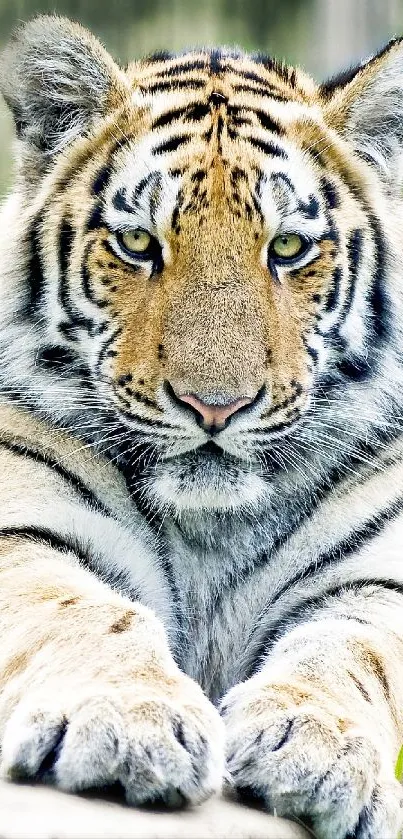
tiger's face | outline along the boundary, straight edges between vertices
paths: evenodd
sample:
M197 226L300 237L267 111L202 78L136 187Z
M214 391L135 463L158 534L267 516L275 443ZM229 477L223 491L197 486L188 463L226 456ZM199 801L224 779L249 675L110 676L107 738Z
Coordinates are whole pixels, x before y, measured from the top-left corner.
M57 82L46 92L36 136L23 111L33 113L34 84L18 102L21 136L29 165L41 170L27 189L31 204L29 240L38 276L31 286L30 316L46 319L41 342L51 343L82 362L103 405L108 404L126 431L127 439L151 445L156 456L148 472L147 491L154 502L182 509L229 509L255 503L270 489L270 451L283 451L283 466L287 464L287 445L334 389L354 387L372 373L376 363L371 351L384 339L386 302L380 274L387 255L384 236L371 195L381 193L374 161L357 154L344 129L356 98L379 70L382 57L352 74L345 84L317 87L306 75L271 61L216 50L155 58L134 64L123 75L84 30L55 18L51 19L52 39L38 20L31 25L37 52L50 71L52 53L66 28L76 53L70 98L82 90L83 54L100 86L93 112L80 122L78 102L56 114ZM24 44L17 41L5 60L21 69ZM11 83L5 95L16 113L16 93Z

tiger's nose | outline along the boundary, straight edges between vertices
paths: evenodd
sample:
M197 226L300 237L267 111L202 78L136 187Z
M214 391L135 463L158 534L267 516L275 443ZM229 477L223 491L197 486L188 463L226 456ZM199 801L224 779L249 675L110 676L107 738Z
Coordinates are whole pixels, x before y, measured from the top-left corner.
M198 424L206 431L211 434L215 434L224 429L229 419L242 408L252 404L255 400L254 398L242 397L227 403L214 402L208 403L204 401L195 394L182 394L175 393L177 401L189 407L195 413Z

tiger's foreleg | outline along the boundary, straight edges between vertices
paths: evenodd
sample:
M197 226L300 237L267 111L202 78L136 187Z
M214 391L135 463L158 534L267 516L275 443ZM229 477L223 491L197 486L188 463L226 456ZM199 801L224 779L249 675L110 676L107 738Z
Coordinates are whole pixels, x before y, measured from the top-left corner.
M343 591L340 596L309 615L309 621L290 629L274 645L253 677L232 689L223 701L223 713L227 727L227 760L233 783L262 797L269 809L279 814L306 818L319 839L395 839L403 823L402 788L395 778L396 759L403 742L403 596L378 585Z
M120 782L130 803L138 803L162 798L172 804L187 800L198 803L220 786L222 770L222 724L217 712L205 697L197 684L180 672L171 655L162 625L150 610L115 593L75 562L75 558L29 540L4 538L0 542L0 717L1 773L8 778L44 780L66 790L76 790Z

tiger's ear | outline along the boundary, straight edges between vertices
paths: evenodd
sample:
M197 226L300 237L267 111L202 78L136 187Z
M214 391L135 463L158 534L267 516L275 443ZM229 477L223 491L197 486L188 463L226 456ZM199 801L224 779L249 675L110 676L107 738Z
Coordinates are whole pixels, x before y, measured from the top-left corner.
M326 122L345 137L363 157L377 166L389 177L393 175L398 156L403 153L403 39L394 39L383 50L358 67L322 85L320 90Z
M127 88L124 75L104 48L87 30L65 18L54 16L40 16L19 29L4 51L0 64L0 89L14 116L18 136L43 153L53 154L90 128L92 121L123 100Z

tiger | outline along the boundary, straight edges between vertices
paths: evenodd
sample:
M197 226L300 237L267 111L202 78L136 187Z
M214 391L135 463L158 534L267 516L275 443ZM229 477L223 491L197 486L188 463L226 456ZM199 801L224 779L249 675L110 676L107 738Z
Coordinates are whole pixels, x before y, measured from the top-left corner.
M1 56L1 89L15 123L15 184L2 206L0 225L0 632L0 775L10 781L44 782L70 792L118 786L129 804L196 805L224 788L255 800L269 812L307 824L319 839L395 839L403 823L402 788L395 767L403 741L403 433L403 258L402 253L403 39L395 39L377 54L324 83L271 57L227 48L199 48L181 53L159 52L122 68L84 27L59 16L40 16L18 29Z

